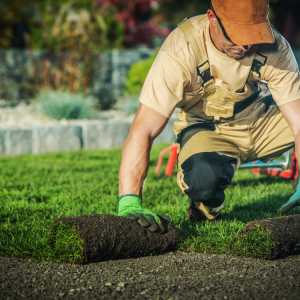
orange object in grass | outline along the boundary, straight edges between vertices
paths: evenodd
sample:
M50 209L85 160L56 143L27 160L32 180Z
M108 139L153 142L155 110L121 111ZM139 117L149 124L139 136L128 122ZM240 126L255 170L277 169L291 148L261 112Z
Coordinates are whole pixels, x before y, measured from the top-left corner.
M160 170L162 164L163 156L166 153L170 151L171 152L169 157L165 173L167 176L171 176L173 174L175 165L177 158L177 146L174 142L173 144L160 152L159 159L156 168L155 173L158 174Z

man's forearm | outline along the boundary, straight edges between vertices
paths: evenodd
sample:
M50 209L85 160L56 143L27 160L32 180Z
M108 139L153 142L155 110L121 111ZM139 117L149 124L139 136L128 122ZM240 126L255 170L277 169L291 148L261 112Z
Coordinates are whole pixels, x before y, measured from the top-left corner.
M300 160L300 128L297 132L297 133L294 134L295 146L295 150L298 163ZM299 166L299 163L298 164Z
M119 192L120 196L127 194L133 194L141 196L142 192L143 183L146 177L149 165L150 152L154 139L162 132L169 119L141 103L134 120L130 132L123 146L122 157L119 175Z
M146 177L149 165L149 157L152 144L155 137L143 130L137 130L134 125L123 147L121 164L119 176L119 193L120 197L118 201L118 216L122 217L126 217L138 222L143 227L152 232L158 232L163 233L166 228L161 219L170 222L170 217L163 215L156 214L150 210L143 207L141 199L138 196L142 197L142 190L144 181Z
M279 107L284 117L288 123L293 133L295 144L297 160L299 161L300 159L300 99L280 106Z
M150 151L153 143L152 139L148 133L141 131L131 132L125 142L123 147L121 164L120 168L119 177L119 192L120 196L126 194L136 194L142 196L142 191L143 183L146 177L149 165Z

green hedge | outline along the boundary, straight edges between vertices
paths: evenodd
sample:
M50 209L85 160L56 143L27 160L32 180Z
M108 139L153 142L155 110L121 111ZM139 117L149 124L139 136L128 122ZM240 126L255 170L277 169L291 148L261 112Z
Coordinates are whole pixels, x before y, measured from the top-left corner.
M133 64L132 65L125 80L125 87L124 92L129 94L132 95L136 95L140 94L142 88L147 76L150 69L155 59L158 52L159 51L156 51L152 53L148 59L139 61Z

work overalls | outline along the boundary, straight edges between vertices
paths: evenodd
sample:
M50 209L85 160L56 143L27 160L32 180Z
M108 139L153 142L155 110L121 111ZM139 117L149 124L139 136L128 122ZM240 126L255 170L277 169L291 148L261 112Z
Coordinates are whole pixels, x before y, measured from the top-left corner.
M179 26L190 45L197 59L197 70L199 81L203 87L198 94L188 101L182 100L178 106L180 108L178 116L179 121L174 123L174 131L177 136L177 142L179 146L177 182L182 191L193 201L198 209L209 219L215 219L223 208L223 203L225 198L224 189L230 184L234 174L241 164L258 159L265 161L270 161L294 146L294 138L290 128L272 97L266 85L260 82L260 68L265 65L267 57L259 53L259 48L254 57L249 76L243 92L237 93L227 91L215 86L214 80L210 72L210 65L202 44L192 23L187 18ZM258 98L259 94L263 94L265 96ZM275 38L278 33L274 32Z

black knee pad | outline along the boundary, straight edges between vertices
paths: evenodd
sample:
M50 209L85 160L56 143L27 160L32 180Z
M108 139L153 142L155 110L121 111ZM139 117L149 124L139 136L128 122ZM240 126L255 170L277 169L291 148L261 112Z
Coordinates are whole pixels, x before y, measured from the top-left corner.
M181 165L184 176L184 181L189 188L185 190L185 194L192 200L198 202L203 202L203 204L211 208L220 206L224 201L225 197L224 190L231 182L234 175L235 170L232 164L235 165L239 162L236 158L224 155L220 155L215 152L205 152L201 153L195 154L190 157Z

